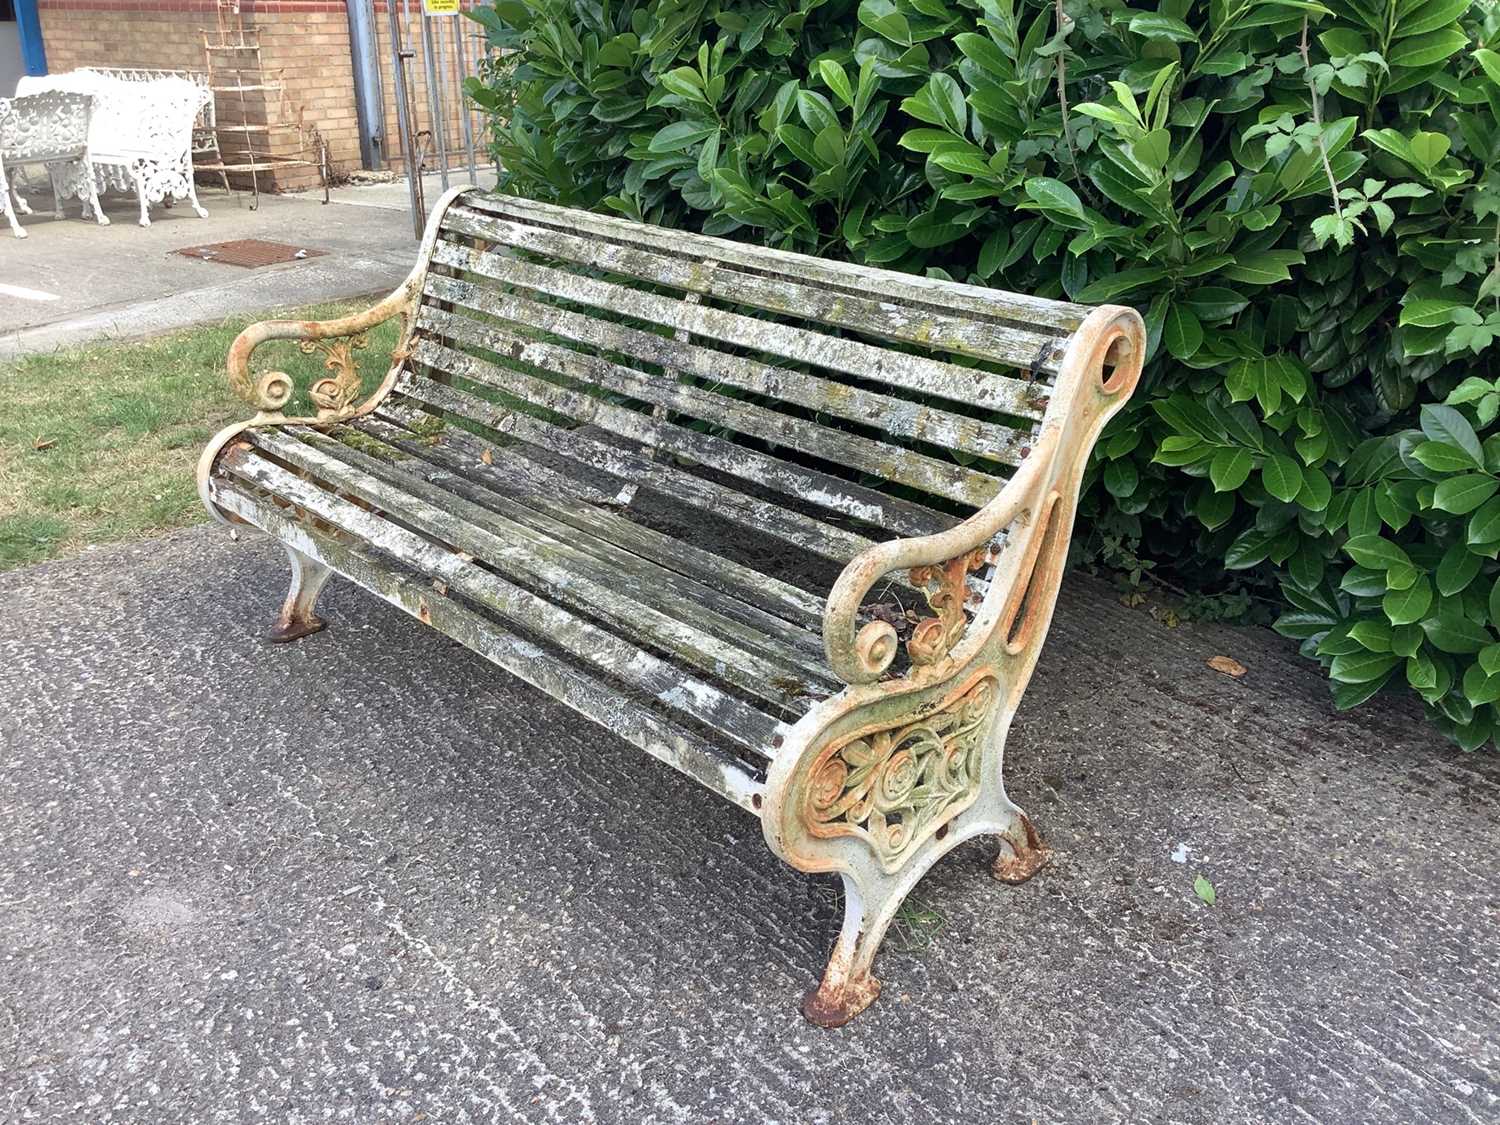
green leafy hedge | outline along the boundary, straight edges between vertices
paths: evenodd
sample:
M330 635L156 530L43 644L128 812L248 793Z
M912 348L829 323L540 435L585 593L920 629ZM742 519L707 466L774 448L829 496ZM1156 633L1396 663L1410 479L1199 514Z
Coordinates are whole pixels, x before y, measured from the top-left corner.
M1339 707L1355 706L1388 684L1410 684L1441 727L1468 748L1488 742L1500 721L1500 395L1493 342L1500 329L1500 43L1494 0L1162 0L1155 11L1106 2L1014 0L624 0L498 0L475 14L506 59L470 94L492 114L494 144L513 192L860 261L1087 302L1128 301L1147 314L1153 355L1139 394L1102 441L1085 527L1096 555L1277 599L1278 627L1328 668Z

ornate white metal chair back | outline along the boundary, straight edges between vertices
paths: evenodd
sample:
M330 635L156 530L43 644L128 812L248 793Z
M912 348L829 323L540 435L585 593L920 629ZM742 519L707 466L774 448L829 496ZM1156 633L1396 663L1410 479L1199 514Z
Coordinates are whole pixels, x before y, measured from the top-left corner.
M96 98L88 144L97 190L134 191L139 202L141 226L150 225L149 205L171 198L186 198L199 217L208 217L196 198L192 166L193 127L213 97L206 83L175 74L86 68L63 74L21 79L18 91L70 90L90 93Z
M10 101L10 110L0 131L0 147L8 164L77 159L86 155L94 99L87 94L63 91L49 91L18 96Z

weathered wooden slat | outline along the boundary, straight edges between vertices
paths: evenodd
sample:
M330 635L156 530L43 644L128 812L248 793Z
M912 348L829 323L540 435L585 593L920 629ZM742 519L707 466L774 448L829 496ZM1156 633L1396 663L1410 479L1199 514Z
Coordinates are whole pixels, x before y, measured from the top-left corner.
M700 336L912 391L1016 416L1036 418L1045 410L1048 389L1040 382L1002 376L872 344L703 305L695 305L497 253L440 241L434 248L434 262L569 301L647 320Z
M694 618L713 632L713 623L722 617L741 626L725 637L741 647L775 659L789 660L794 652L802 657L796 664L812 676L827 677L820 631L809 631L607 542L580 533L576 527L492 492L483 503L465 494L464 481L448 471L436 473L441 482L430 480L420 471L425 461L396 463L375 458L331 436L302 426L285 430L286 439L265 446L280 455L287 456L286 443L293 438L390 485L411 491L414 496L504 538L512 522L526 526L565 548L564 556L586 555L604 565L589 568L590 576L636 596L644 595L645 604L668 613L701 606L709 612L699 615L694 608ZM621 582L619 577L641 575L641 582Z
M884 298L877 288L858 293L836 290L784 274L773 277L720 264L710 267L701 262L649 248L513 221L456 204L443 216L443 232L474 237L552 258L787 316L792 316L941 352L950 352L1055 373L1067 340L1053 331L970 317Z
M613 511L604 510L582 498L580 482L509 449L494 450L475 436L453 428L436 444L418 440L399 425L371 416L358 422L358 431L376 438L414 460L426 462L435 471L447 472L471 490L464 494L482 501L482 494L496 493L529 505L573 527L584 536L613 544L807 629L821 631L824 599L796 586L689 543L634 522ZM490 464L481 459L488 452Z
M313 532L261 501L218 478L211 487L216 504L332 568L364 588L450 636L478 654L748 811L755 812L763 784L751 768L710 742L623 695L607 681L578 667L527 639L499 630L478 612L399 573L368 550ZM618 647L607 655L601 647L596 664L669 707L695 716L715 694L709 685L684 679L678 670L605 634L601 643ZM504 603L516 591L446 550L409 535L394 544L403 561L465 590L466 596L487 592L492 598L475 597L474 601ZM717 698L742 713L719 716L712 726L737 744L748 746L762 736L767 740L754 753L766 757L781 725L721 694ZM338 515L355 523L374 519L351 505L341 503Z
M426 296L608 351L876 428L901 437L943 448L957 448L1010 465L1017 465L1031 440L1031 430L1000 425L927 404L876 392L804 372L793 371L676 338L642 330L456 278L431 274L425 281Z
M799 708L793 696L761 697L762 702L747 702L695 676L693 671L666 657L651 654L638 639L624 636L571 610L557 599L527 590L459 544L436 541L429 528L420 532L388 518L384 512L369 510L358 495L341 488L338 494L247 447L227 454L222 463L227 474L314 515L407 563L416 544L436 546L440 554L419 556L432 562L450 555L473 570L454 571L452 567L430 572L446 584L454 572L464 581L451 588L504 616L519 628L612 675L630 676L643 667L665 675L668 669L704 708L693 712L695 718L717 728L716 715L739 721L748 713L759 713L764 721L796 717ZM766 729L762 720L749 727L756 737ZM730 700L733 705L721 708L718 699ZM636 653L646 653L651 660L641 662ZM350 508L368 519L350 516ZM730 734L738 746L742 736Z
M690 458L702 464L818 506L903 535L926 535L956 522L932 509L808 468L608 402L602 398L559 386L521 371L495 364L425 338L418 342L411 358L420 365L502 392L582 422L594 424L619 435ZM422 377L414 371L397 385L409 392Z
M498 325L487 325L431 307L423 307L418 314L418 329L442 336L465 351L476 347L505 357L512 362L538 368L658 406L839 465L978 508L998 493L1004 481L959 465L777 411L750 402L650 374L597 355L574 351Z
M888 297L951 312L962 312L1024 325L1045 326L1067 334L1075 331L1091 310L1087 306L821 258L713 237L641 224L612 216L560 208L553 205L498 194L475 192L462 197L465 207L570 231L581 231L630 245L641 245L699 260L709 258L767 275L811 281L857 293L880 292Z
M786 652L779 658L763 656L729 638L747 630L700 604L693 607L694 622L683 620L652 605L649 573L619 572L607 577L580 552L497 515L493 521L504 526L503 536L469 520L474 516L456 496L439 503L413 495L408 486L395 487L307 446L267 430L248 433L251 440L291 464L331 481L341 494L357 497L420 531L469 554L510 581L546 590L549 599L603 622L620 635L639 644L649 644L775 706L785 707L794 697L828 695L837 685L823 670L821 681L798 655ZM270 462L242 461L232 470L259 484L267 481L257 474ZM277 493L290 496L283 484L274 486ZM522 622L535 631L535 622Z
M687 472L670 465L519 412L508 410L465 392L405 373L394 387L403 397L440 412L450 411L494 431L558 454L580 465L640 483L671 498L842 564L872 544L875 540Z

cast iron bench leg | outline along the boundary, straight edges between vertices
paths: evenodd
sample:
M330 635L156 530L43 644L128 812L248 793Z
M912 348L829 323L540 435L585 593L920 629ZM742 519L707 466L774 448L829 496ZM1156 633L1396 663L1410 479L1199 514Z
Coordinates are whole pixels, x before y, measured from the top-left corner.
M292 574L289 592L268 638L272 643L286 643L319 631L325 627L325 622L313 612L315 603L324 585L333 572L328 566L284 543L290 561Z

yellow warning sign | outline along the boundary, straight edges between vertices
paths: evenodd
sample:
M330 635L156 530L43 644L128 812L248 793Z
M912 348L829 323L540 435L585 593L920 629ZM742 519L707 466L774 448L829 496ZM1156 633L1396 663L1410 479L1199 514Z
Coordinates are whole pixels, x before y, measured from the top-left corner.
M422 0L422 6L425 14L430 16L459 15L461 0Z

